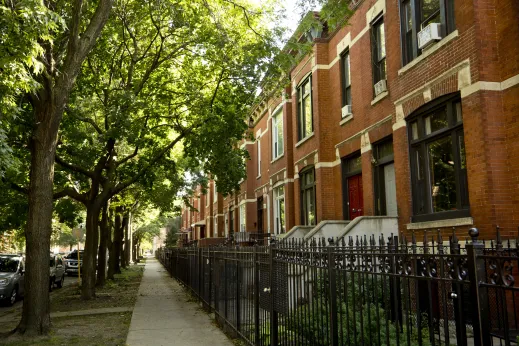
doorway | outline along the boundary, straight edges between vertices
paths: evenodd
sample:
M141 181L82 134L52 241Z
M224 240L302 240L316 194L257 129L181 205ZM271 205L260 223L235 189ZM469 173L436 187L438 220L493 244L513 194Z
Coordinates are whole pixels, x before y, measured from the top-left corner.
M348 209L350 220L352 220L359 216L363 216L363 195L362 178L362 174L358 174L347 178L348 192Z
M257 233L263 233L263 197L259 197L257 200Z
M343 214L345 220L352 220L359 216L363 216L363 192L362 175L361 156L359 152L342 160L343 182Z
M374 176L375 198L375 215L397 216L396 182L394 161L393 148L393 144L391 139L387 139L375 145L373 154L374 158Z

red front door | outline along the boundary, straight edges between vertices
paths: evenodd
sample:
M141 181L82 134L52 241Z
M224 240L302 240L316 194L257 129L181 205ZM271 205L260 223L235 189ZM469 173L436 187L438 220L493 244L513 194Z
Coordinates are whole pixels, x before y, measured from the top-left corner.
M348 201L349 219L352 220L359 216L363 216L363 198L362 179L362 175L360 174L347 178L348 188Z

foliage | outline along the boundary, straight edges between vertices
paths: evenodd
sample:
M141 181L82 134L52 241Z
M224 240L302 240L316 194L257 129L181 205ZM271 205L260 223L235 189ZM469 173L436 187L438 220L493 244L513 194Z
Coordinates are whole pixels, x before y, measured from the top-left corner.
M350 343L355 345L366 344L376 344L380 338L384 344L389 340L389 345L398 345L397 339L403 339L407 334L407 326L398 326L391 318L389 309L385 309L390 306L389 294L382 295L382 289L389 293L389 287L383 288L388 283L378 279L369 280L359 277L359 280L344 282L340 279L337 284L337 291L338 303L337 307L338 321L338 334ZM292 316L305 316L305 318L297 319L297 325L292 325L295 321L289 320L286 327L298 333L313 345L330 345L328 317L330 312L329 285L327 274L321 274L313 284L313 294L310 300L296 309ZM418 340L417 328L412 328L410 345L429 345L429 330L427 326L427 316L423 316L421 329L422 341Z
M12 150L7 141L7 130L9 123L21 112L20 99L25 93L34 92L40 85L34 77L42 73L44 65L43 61L44 45L53 43L53 36L65 28L65 23L59 14L48 9L41 0L0 0L0 177L4 176L6 170L14 167L16 162L14 158Z
M168 229L165 244L166 247L173 247L177 246L178 234L179 231L180 233L181 224L181 220L180 216L175 216L177 217L170 218L165 226Z

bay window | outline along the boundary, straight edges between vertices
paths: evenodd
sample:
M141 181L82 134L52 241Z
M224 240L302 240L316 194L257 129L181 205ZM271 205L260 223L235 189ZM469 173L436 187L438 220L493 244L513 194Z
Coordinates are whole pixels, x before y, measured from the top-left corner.
M458 94L443 97L419 109L417 114L412 115L408 120L413 208L413 221L427 221L470 216L467 182L467 174L462 116L461 103Z

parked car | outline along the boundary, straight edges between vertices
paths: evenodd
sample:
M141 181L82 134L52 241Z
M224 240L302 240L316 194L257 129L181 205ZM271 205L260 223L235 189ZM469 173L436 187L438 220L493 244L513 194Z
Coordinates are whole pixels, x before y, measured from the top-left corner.
M59 288L62 288L65 278L65 268L62 257L58 255L50 255L50 276L49 291L52 291L54 284Z
M16 255L6 255L0 254L0 301L4 302L11 306L15 303L18 298L24 296L24 276L25 270L23 257Z
M79 270L78 266L78 252L79 251L75 250L71 252L64 258L65 262L65 271L67 275L78 275ZM80 249L79 253L80 263L81 267L83 262L84 251Z

